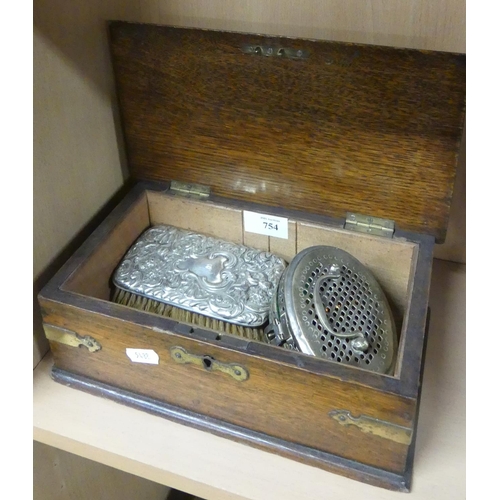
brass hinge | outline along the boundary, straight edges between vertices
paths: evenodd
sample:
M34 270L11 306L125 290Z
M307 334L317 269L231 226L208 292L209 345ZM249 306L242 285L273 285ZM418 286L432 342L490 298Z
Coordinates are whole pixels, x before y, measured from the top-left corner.
M347 212L346 221L344 228L350 230L384 237L388 238L392 238L395 230L395 222L391 220L359 214Z
M198 199L205 199L209 197L211 191L209 186L199 184L182 182L173 180L170 184L170 191L172 191L176 194L181 196Z

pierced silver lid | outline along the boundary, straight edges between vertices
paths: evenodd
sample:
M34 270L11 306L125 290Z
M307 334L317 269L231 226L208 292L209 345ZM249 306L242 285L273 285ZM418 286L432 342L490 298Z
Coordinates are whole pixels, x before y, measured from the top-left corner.
M360 262L346 251L330 246L316 246L305 249L295 256L286 271L276 293L271 320L277 333L273 342L290 347L292 343L301 352L381 373L389 373L394 361L397 343L395 324L388 302L380 286L371 272Z

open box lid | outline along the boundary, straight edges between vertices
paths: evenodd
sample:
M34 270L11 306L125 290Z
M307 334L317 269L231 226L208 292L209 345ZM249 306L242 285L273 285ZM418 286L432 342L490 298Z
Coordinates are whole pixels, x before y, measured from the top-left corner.
M342 218L350 211L394 220L398 228L434 235L439 243L445 239L465 112L465 55L385 47L118 22L110 22L110 41L130 171L136 179L173 180L209 185L215 195Z

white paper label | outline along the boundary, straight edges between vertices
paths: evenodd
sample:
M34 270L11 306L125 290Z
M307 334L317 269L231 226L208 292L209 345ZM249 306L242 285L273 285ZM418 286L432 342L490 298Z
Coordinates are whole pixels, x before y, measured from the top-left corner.
M279 238L288 239L288 219L286 218L246 211L243 212L244 218L244 229L245 231Z
M126 348L126 354L132 362L138 363L153 364L159 364L159 357L157 353L153 350L149 349L144 349Z

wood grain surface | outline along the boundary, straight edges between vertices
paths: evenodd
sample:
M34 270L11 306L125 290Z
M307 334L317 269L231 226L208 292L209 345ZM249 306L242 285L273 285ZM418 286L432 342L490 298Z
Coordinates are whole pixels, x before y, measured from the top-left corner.
M332 410L348 410L355 416L363 415L411 428L415 419L416 401L375 390L334 377L309 373L305 370L280 364L252 355L247 355L188 338L170 331L156 331L128 321L121 321L81 309L72 308L43 300L45 321L49 324L59 326L75 331L80 335L90 335L102 345L102 350L91 353L84 348L70 347L57 342L51 342L55 365L59 368L215 418L252 430L389 471L401 474L405 472L408 445L363 432L354 426L344 427L328 416ZM243 382L236 381L227 374L216 371L210 372L196 365L175 363L169 349L178 345L192 355L209 356L222 363L236 363L249 371L249 379ZM161 359L159 365L147 365L131 362L125 354L125 348L153 349Z
M312 213L341 216L350 211L394 219L400 228L431 234L442 242L446 234L465 108L465 56L460 55L347 44L173 28L117 22L110 25L113 60L131 173L138 178L200 182L211 186L215 194L293 209L308 209ZM311 54L307 60L300 60L244 54L241 49L244 44L300 49Z

